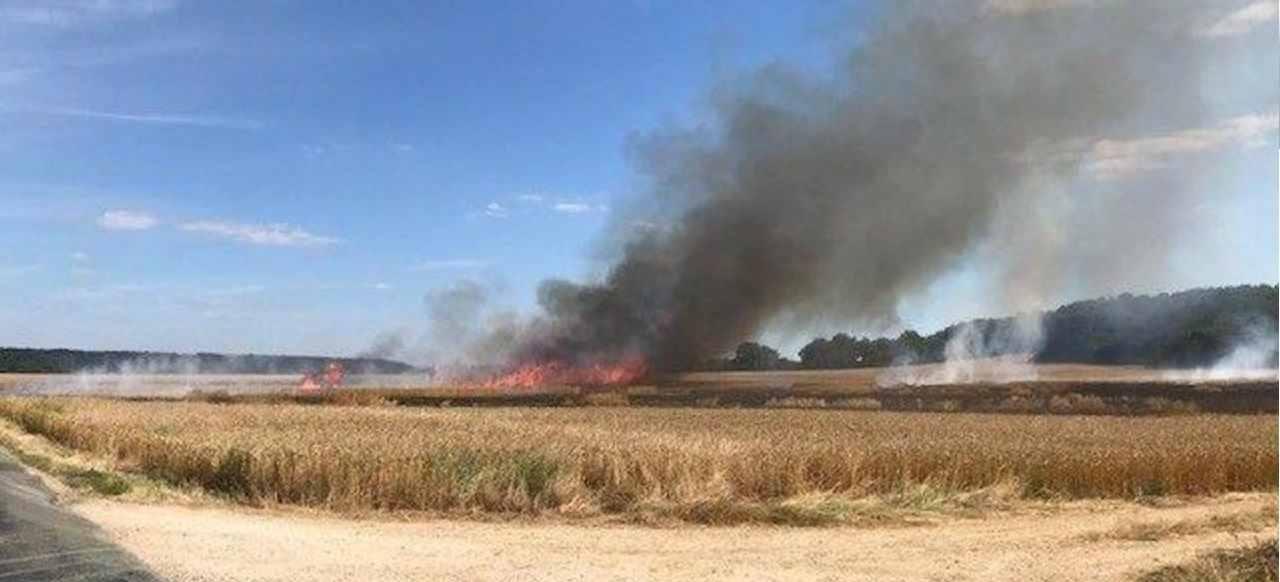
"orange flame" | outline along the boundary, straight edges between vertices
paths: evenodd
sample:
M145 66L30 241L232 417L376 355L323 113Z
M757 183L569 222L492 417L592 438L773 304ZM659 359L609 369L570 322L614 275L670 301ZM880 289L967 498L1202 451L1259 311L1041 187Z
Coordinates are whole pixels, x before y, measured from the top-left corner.
M528 388L553 385L598 386L628 384L642 377L647 372L647 366L643 359L633 358L611 363L599 363L586 366L572 366L560 361L535 362L524 365L509 373L488 380L484 385L491 388Z

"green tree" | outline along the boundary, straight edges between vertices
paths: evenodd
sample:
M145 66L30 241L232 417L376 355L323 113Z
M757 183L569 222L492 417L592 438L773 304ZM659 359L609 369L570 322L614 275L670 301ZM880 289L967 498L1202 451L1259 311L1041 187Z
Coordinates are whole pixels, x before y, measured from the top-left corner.
M766 345L755 342L744 342L739 344L730 363L731 368L737 370L765 370L778 369L782 360L778 351Z

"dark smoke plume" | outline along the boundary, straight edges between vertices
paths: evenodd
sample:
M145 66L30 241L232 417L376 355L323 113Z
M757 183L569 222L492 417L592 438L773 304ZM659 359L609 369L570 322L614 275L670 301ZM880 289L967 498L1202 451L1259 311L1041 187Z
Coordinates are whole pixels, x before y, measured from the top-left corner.
M1208 66L1241 50L1276 51L1273 34L1214 39L1198 33L1240 6L1201 1L957 2L892 3L873 31L842 59L832 77L816 78L774 65L715 93L714 122L695 131L669 131L639 139L633 149L654 201L673 221L630 233L616 263L601 282L586 284L549 280L538 291L543 314L519 330L507 356L512 363L553 359L577 364L644 356L656 371L678 370L730 348L780 318L795 321L893 322L898 300L927 286L961 257L986 247L998 273L996 287L1010 310L1030 308L1067 277L1077 285L1110 285L1120 268L1117 257L1158 270L1193 201L1192 181L1170 169L1153 181L1125 166L1160 163L1121 148L1118 161L1097 144L1214 125L1206 112L1202 75ZM1262 103L1274 111L1274 89Z

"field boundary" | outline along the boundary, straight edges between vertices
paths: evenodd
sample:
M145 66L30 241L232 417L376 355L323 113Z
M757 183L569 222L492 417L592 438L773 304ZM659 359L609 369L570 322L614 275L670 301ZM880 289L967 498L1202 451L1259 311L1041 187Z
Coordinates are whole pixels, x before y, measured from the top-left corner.
M1193 414L1276 414L1280 406L1280 393L1275 382L1247 380L1194 383L1154 382L1074 381L1054 380L975 384L901 385L864 389L845 389L824 385L803 384L741 387L707 383L660 384L655 386L613 387L554 386L523 390L460 386L421 388L342 388L314 393L279 392L231 393L224 391L194 391L182 399L218 403L235 403L374 406L391 405L414 407L554 407L621 406L663 408L787 408L890 411L1137 416ZM155 396L123 396L127 401L174 400Z

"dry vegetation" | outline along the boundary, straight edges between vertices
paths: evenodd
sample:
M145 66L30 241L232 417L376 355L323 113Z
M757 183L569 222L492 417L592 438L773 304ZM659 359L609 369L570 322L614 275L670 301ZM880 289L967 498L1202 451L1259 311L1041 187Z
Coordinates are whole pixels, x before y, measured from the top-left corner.
M873 518L868 500L917 508L990 503L992 495L1035 497L1133 497L1275 489L1277 481L1277 430L1275 416L1208 416L1129 418L910 414L846 411L593 408L519 409L448 409L146 402L80 398L0 398L0 416L65 446L113 459L115 466L175 484L196 486L250 503L308 505L342 511L382 510L668 517L708 523L751 521L818 523Z
M40 382L50 377L50 375L43 374L5 373L0 373L0 391L11 390Z
M1107 540L1154 542L1177 537L1194 536L1214 532L1223 532L1234 534L1257 531L1275 527L1277 507L1273 500L1252 511L1201 516L1193 519L1136 521L1123 524L1105 532L1096 532L1082 537L1086 541L1093 542Z
M1138 578L1138 582L1275 582L1279 579L1277 561L1277 543L1274 539L1244 548L1216 551L1203 556L1190 564L1166 567L1146 574Z

